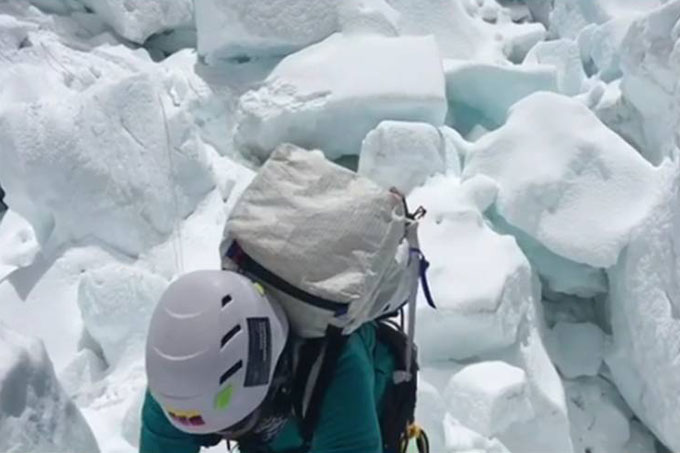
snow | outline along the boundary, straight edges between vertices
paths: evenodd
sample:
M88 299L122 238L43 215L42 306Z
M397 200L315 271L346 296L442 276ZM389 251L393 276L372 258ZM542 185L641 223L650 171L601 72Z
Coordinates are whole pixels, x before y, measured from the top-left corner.
M444 173L447 166L445 162L446 154L446 143L444 137L436 127L426 123L416 123L389 121L383 121L375 129L368 133L362 144L358 167L358 173L368 177L388 189L395 186L401 193L407 194L425 182L428 177L437 173Z
M649 11L663 4L665 0L555 0L554 8L550 16L550 28L561 37L574 38L585 28L590 24L601 24L614 19L634 16L646 11Z
M506 234L512 234L525 255L541 278L544 293L549 292L575 296L583 298L590 298L599 295L606 294L608 288L605 271L583 264L574 262L552 252L539 242L519 229L511 226L499 216L492 214L493 223L497 231Z
M452 376L446 389L444 396L446 400L449 413L464 425L487 437L491 437L503 432L514 423L531 420L534 415L528 393L528 389L525 372L504 362L494 361L473 364L466 367Z
M481 174L493 178L500 186L497 208L500 215L511 224L536 239L553 252L573 261L596 267L608 267L615 263L632 230L640 224L658 198L658 172L621 138L606 128L583 104L564 96L548 93L536 93L515 104L507 121L501 128L481 138L467 155L463 179ZM574 130L582 131L579 135L572 134Z
M57 258L46 258L43 254L39 254L30 266L17 270L8 276L0 285L0 319L11 320L13 329L25 335L38 336L43 342L58 374L72 359L78 347L82 332L82 322L79 310L75 302L77 298L77 285L80 272L92 266L96 266L103 260L110 259L110 255L104 251L93 247L81 246L67 251Z
M509 450L500 442L496 439L489 439L462 425L448 413L443 420L445 437L445 447L447 453L475 453L479 452L488 453L509 453Z
M498 437L510 451L518 453L530 453L540 451L563 452L573 452L573 442L570 436L570 428L564 390L562 382L549 358L543 342L545 327L541 307L538 303L538 297L535 293L533 303L528 307L517 343L499 356L511 365L523 369L526 375L534 414L532 419L523 422L517 421Z
M454 106L452 115L455 125L456 119L456 104L462 104L477 111L496 126L505 122L509 108L519 100L533 93L540 91L557 91L556 71L552 67L536 65L530 66L509 66L467 61L445 60L444 67L446 80L447 98Z
M676 77L680 69L680 5L680 1L674 0L668 2L662 7L635 21L629 29L621 45L621 63L623 75L621 87L624 98L641 116L641 126L644 136L642 152L651 162L658 164L665 157L673 154L675 147L680 146L680 137L678 133L678 124L680 124L680 85Z
M199 197L207 192L212 184L200 149L195 143L187 142L183 149L170 150L158 93L150 76L139 75L89 90L86 94L64 97L58 102L48 99L31 103L12 103L0 112L0 151L2 160L7 162L0 171L9 204L31 222L42 243L52 234L63 242L93 236L129 255L139 253L147 242L159 242L168 235L173 226L173 216L189 212ZM198 177L192 181L183 177L182 172L189 172ZM85 194L80 191L81 186L90 188ZM172 168L180 169L174 176Z
M515 24L511 19L511 13L507 10L494 8L492 14L496 14L496 23L492 24L483 21L485 7L478 2L464 2L456 0L389 0L390 5L401 14L398 26L400 35L433 35L437 41L443 56L454 59L471 60L477 59L490 63L505 62L509 56L520 61L530 48L545 37L545 28L539 24ZM494 2L484 2L491 7Z
M529 9L533 19L547 27L550 22L550 12L551 14L553 0L527 0L526 3Z
M409 206L426 206L429 212L420 225L420 242L431 264L428 274L432 291L437 295L437 311L424 307L418 314L419 323L428 327L416 331L418 343L421 347L421 355L425 361L435 360L462 359L514 344L521 317L531 299L532 278L529 264L512 237L498 235L485 222L481 214L495 199L496 186L486 178L473 179L463 184L454 176L439 175L430 178L424 186L414 190L408 198ZM481 331L487 332L485 336L474 335ZM447 238L458 238L449 242Z
M568 39L558 39L556 40L539 42L529 51L522 65L534 66L535 65L544 65L554 66L556 71L557 85L557 92L571 96L579 94L584 91L587 77L584 70L580 49L575 41Z
M623 40L634 18L627 17L617 19L613 19L598 26L593 25L585 29L579 36L579 44L581 48L581 53L585 61L590 61L597 70L597 74L598 78L604 81L609 82L621 77L620 56L621 58L620 48Z
M411 206L425 205L429 212L420 225L421 246L431 264L428 274L431 288L436 296L437 310L431 310L421 299L416 336L425 378L443 396L448 379L460 369L454 360L465 360L472 363L487 360L502 360L525 373L528 401L533 412L524 412L526 419L519 419L508 428L498 433L498 439L513 452L557 451L572 452L567 411L561 382L543 346L540 332L543 328L538 307L540 286L527 261L513 238L495 233L482 215L494 202L498 187L483 175L461 183L454 175L437 175L430 178L425 185L414 190L407 200ZM450 451L465 451L465 445L472 445L468 431L453 431L463 438L460 449ZM493 442L479 432L475 442ZM437 399L430 395L426 401ZM437 442L450 442L439 438Z
M7 202L31 223L41 246L49 240L54 245L94 237L124 253L133 255L142 251L148 242L162 242L174 226L176 216L186 216L213 186L203 138L222 148L228 146L212 133L208 121L215 116L225 114L205 101L218 102L222 96L213 96L212 89L190 70L181 69L196 63L190 52L179 53L156 67L143 51L133 51L121 46L99 45L90 53L76 49L87 44L66 45L43 18L27 20L23 18L17 21L29 27L40 23L26 38L32 42L31 47L6 55L15 64L0 68L0 77L8 89L1 91L0 126L1 159L8 164L0 167ZM80 187L89 187L88 191L80 195Z
M22 217L10 209L0 217L0 281L4 280L7 276L19 268L29 266L34 260L40 248L31 225Z
M464 154L466 146L465 141L457 131L447 126L439 127L439 132L441 135L443 140L444 154L445 172L459 177L461 173L461 156Z
M421 373L419 377L416 401L416 419L427 431L431 452L444 451L445 435L443 422L446 412L446 405L437 388L424 379Z
M271 73L261 88L247 92L241 98L239 106L240 116L236 132L236 140L244 148L262 158L266 157L278 143L289 142L308 149L322 149L329 158L359 153L362 139L383 120L420 121L442 126L446 110L443 75L437 48L432 38L426 37L387 38L375 36L344 36L336 34L284 59Z
M654 451L653 439L648 433L631 423L632 414L614 387L603 378L583 378L573 381L569 381L565 384L572 432L572 437L575 441L576 451L590 451L600 453L612 453L623 452L630 453Z
M42 10L47 12L61 14L67 14L71 12L76 11L84 10L84 5L78 0L30 0L30 3L36 6Z
M122 2L118 0L78 0L93 10L122 37L137 43L142 43L152 35L170 29L190 25L193 20L193 0L127 0Z
M676 168L666 172L662 180L665 184L664 198L655 205L643 223L632 234L630 243L616 265L608 273L611 289L610 295L612 335L612 344L605 358L618 389L639 418L672 450L680 449L680 434L677 429L680 418L680 407L675 389L680 388L680 363L677 359L680 353L680 329L679 312L680 290L678 286L678 258L680 230L678 203L678 174Z
M138 353L145 346L147 329L153 309L169 282L157 275L128 266L116 265L107 265L100 268L85 272L81 277L78 290L78 304L83 316L84 327L101 348L106 362L113 367L124 358Z
M146 392L146 389L142 389L132 400L129 407L125 413L122 424L122 434L125 440L131 445L135 447L139 447L139 440L141 429L141 416L142 408Z
M319 0L312 2L304 0L257 0L246 2L239 0L195 0L199 53L212 65L228 59L283 55L288 54L320 41L339 31L354 33L376 32L392 36L396 35L395 23L398 19L398 15L385 0L352 0L339 2L335 0Z
M597 325L590 323L578 323L558 322L552 329L546 345L551 353L551 358L563 377L569 379L585 376L596 376L603 362L605 339L604 333Z
M511 451L530 453L540 451L573 452L566 402L562 384L542 344L541 333L544 329L540 314L539 306L535 301L527 308L517 340L514 344L507 348L481 355L465 363L448 360L431 361L426 358L420 360L426 364L420 373L432 386L427 389L426 399L417 404L425 404L433 408L433 412L422 419L426 421L438 416L441 421L441 401L447 401L444 396L451 377L466 367L477 363L496 362L501 361L515 370L522 370L526 378L527 393L530 406L533 410L533 416L524 421L517 420L496 437L487 437L467 427L449 413L444 424L444 438L438 438L442 434L436 426L428 431L434 442L448 445L454 451L464 452L488 449L506 448ZM489 375L484 378L495 383L495 375ZM422 407L418 413L423 414L427 409ZM534 285L533 290L538 290L538 285ZM436 405L432 401L440 401Z
M0 0L0 185L6 193L0 212L0 319L18 333L0 327L0 451L94 451L128 453L138 450L140 408L146 385L142 347L149 314L164 286L185 271L219 267L218 245L230 210L272 148L286 141L318 150L384 185L400 187L412 208L422 205L429 211L421 225L421 247L431 264L428 275L438 311L426 306L420 293L416 333L420 362L417 419L429 433L433 452L482 453L632 453L680 450L680 385L678 167L680 108L680 0L316 0L172 0Z
M50 360L41 342L35 339L21 335L0 324L0 451L19 451L29 453L50 451L71 452L75 453L84 451L96 453L100 451L91 430L79 410L63 391L56 377Z
M90 403L102 394L105 390L104 386L99 384L105 373L108 366L104 359L103 355L99 349L95 351L92 349L87 348L80 350L69 364L59 373L58 378L67 394L79 405L83 406Z

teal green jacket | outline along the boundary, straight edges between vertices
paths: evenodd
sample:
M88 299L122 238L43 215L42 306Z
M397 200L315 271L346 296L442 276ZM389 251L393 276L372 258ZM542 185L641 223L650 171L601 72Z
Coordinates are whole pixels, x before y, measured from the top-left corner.
M384 395L395 367L394 359L387 347L376 340L376 326L371 323L363 326L350 336L338 361L335 372L323 401L318 424L312 439L311 453L382 453L382 443L379 420L380 409ZM142 426L140 444L140 453L197 453L202 446L213 446L223 440L219 435L194 435L182 432L169 423L158 404L147 391L142 413ZM303 443L297 419L291 418L270 445L271 453L281 453L301 448Z

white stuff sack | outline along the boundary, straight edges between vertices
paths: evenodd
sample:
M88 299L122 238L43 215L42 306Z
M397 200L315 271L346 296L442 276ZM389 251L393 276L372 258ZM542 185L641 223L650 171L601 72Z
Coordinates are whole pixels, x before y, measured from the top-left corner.
M417 283L416 264L408 265L408 245L405 238L408 223L402 198L367 179L329 161L318 151L309 151L290 145L281 145L269 158L235 206L227 223L221 251L224 269L238 269L264 286L269 294L282 304L288 315L295 333L303 337L312 338L324 336L329 325L342 328L346 335L365 322L396 309L406 301L413 285ZM330 308L317 301L334 303Z

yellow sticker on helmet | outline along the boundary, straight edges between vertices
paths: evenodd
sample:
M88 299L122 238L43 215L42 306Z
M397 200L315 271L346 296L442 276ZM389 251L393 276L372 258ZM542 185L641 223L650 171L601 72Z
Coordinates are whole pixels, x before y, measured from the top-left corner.
M233 392L233 386L229 385L222 390L216 395L215 402L215 409L220 410L225 410L229 405Z
M256 282L253 283L253 284L258 292L263 296L265 295L265 291L264 287L260 284Z

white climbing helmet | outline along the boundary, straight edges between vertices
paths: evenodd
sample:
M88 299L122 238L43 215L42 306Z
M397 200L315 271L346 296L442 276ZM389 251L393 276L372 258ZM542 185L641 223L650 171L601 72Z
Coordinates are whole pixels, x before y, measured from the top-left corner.
M288 333L288 321L281 307L267 298L262 288L244 276L230 271L204 270L186 274L171 284L162 296L152 316L146 346L146 367L150 392L158 402L173 425L185 432L200 434L217 432L233 427L243 421L259 407L267 395L277 362L284 348Z

